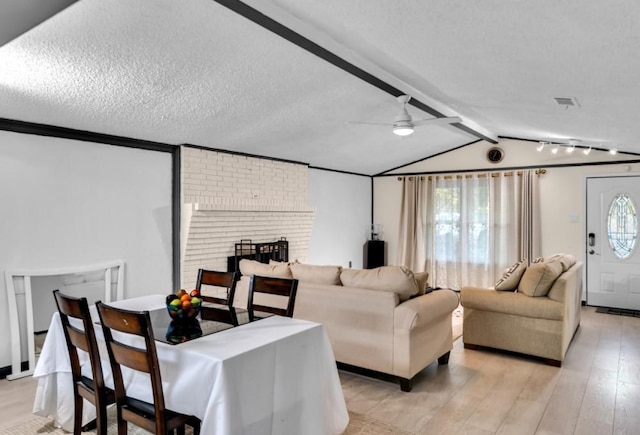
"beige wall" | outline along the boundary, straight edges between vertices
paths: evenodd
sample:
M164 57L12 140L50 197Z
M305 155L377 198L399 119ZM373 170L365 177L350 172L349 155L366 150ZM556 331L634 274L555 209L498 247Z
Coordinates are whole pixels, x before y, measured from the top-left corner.
M502 168L527 167L547 168L547 173L540 176L541 209L542 227L542 255L548 255L559 252L571 253L579 259L584 261L585 177L594 174L616 174L632 172L640 172L640 163L627 163L622 160L638 160L637 156L616 155L612 156L605 152L592 150L589 156L585 156L578 148L573 154L567 154L563 148L555 156L548 149L538 152L536 142L512 140L502 140L498 146L503 149L505 154L504 160L498 164L490 164L485 157L486 151L494 145L484 142L479 142L439 156L393 171L394 174L420 173L434 173L461 170L496 170ZM388 264L396 264L398 224L400 205L401 184L395 176L375 177L374 184L374 221L384 225L385 239L388 243ZM586 166L597 162L611 162L610 164ZM556 167L552 165L583 165L575 166Z

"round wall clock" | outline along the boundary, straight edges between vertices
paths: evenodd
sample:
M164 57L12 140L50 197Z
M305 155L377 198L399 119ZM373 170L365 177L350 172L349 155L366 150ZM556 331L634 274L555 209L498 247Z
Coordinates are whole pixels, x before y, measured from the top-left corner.
M504 157L504 152L501 148L495 147L491 147L487 152L486 156L489 162L494 163L498 163L502 161Z

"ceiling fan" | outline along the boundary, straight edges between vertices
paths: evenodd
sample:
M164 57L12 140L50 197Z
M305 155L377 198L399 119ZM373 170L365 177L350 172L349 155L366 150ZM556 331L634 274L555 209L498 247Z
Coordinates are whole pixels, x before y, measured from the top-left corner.
M394 134L401 136L407 136L412 134L415 126L446 124L459 123L463 121L458 117L452 117L432 118L416 120L414 121L408 112L406 106L412 97L405 95L401 95L397 97L397 101L401 104L401 110L396 116L393 123L360 122L356 121L346 121L347 124L385 125L392 126Z

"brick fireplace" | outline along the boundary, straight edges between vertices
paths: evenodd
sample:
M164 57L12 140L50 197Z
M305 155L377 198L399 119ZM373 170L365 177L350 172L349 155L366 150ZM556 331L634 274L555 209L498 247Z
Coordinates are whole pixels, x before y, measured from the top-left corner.
M226 271L228 256L234 255L235 243L248 238L254 242L271 242L285 237L289 243L289 260L303 262L307 259L315 210L309 205L308 184L308 169L306 165L212 151L186 146L182 150L182 190L183 194L182 221L182 287L194 287L199 267Z

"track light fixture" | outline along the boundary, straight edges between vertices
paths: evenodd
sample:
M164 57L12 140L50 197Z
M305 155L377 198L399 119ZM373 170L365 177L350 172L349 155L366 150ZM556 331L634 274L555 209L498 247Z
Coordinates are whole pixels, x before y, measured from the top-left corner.
M570 147L566 148L566 153L572 153L575 151L576 145L580 145L580 141L575 139L570 139L569 142L569 146Z
M594 145L587 144L583 145L581 140L577 139L569 139L567 143L561 143L540 141L536 148L537 152L542 152L545 148L549 147L552 154L557 155L562 147L566 154L573 154L577 148L581 149L584 156L590 156ZM609 153L611 155L617 155L618 152L617 148L605 148L602 144L598 144L596 150Z

